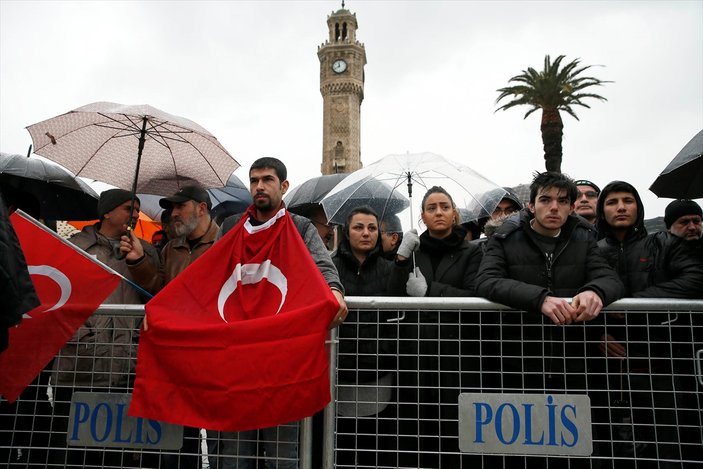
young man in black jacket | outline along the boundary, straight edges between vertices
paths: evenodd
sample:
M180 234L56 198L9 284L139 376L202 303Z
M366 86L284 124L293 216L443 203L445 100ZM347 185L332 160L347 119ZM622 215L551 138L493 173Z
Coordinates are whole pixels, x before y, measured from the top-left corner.
M571 179L560 173L545 172L536 175L532 183L529 207L509 218L488 242L477 278L477 292L488 299L525 312L503 312L501 354L503 362L502 388L543 390L586 390L584 371L587 323L597 317L601 309L622 296L623 288L614 271L597 252L595 228L572 213L577 194L576 186ZM563 297L573 298L570 302Z
M606 327L602 336L601 350L608 358L608 374L611 378L611 387L619 385L625 375L624 390L617 386L614 394L622 401L621 395L627 395L634 410L635 435L630 447L621 446L623 454L613 455L632 457L631 448L637 448L636 457L655 457L677 461L660 461L659 467L682 468L681 458L701 458L701 418L697 412L685 410L698 408L694 401L690 405L684 401L692 397L684 391L695 389L691 332L691 315L682 313L628 311L624 314L610 313L606 318ZM604 188L598 201L598 214L599 250L616 270L626 288L626 296L645 298L703 298L703 264L692 253L684 240L667 232L659 232L648 235L644 226L644 208L637 190L627 182L613 181ZM696 443L687 444L681 439L697 432ZM694 432L679 431L679 426L686 427L686 421L693 428ZM656 445L641 443L654 440Z

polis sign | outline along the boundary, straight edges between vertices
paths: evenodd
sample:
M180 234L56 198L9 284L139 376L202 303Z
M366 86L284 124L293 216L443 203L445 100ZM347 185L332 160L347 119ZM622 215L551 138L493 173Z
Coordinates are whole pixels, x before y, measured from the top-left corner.
M67 435L68 444L74 446L139 448L146 449L160 449L177 450L181 448L183 439L183 427L154 420L128 416L128 410L132 394L75 392L72 397Z
M459 397L459 441L461 451L473 453L543 455L589 456L593 453L590 400L587 395L539 394L509 394L463 393Z

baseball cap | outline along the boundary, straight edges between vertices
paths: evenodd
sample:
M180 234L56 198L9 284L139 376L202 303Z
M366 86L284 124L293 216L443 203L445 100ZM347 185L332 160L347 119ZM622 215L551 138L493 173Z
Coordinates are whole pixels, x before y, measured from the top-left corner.
M591 186L599 195L601 191L601 190L596 184L588 180L582 179L574 181L574 182L576 186L582 185Z
M211 201L207 191L203 187L195 185L189 185L181 188L172 196L160 199L158 204L165 209L169 209L173 207L173 204L185 202L189 200L192 200L196 202L206 202L209 211L212 207Z

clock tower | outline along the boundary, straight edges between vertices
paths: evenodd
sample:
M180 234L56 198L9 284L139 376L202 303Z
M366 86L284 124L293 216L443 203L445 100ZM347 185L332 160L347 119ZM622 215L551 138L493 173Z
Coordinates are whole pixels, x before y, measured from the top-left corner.
M321 168L322 174L346 173L352 172L362 167L360 156L360 107L363 99L364 77L364 67L366 63L366 57L364 45L356 40L357 23L356 15L345 9L342 2L342 8L328 16L327 21L330 36L318 49L318 56L320 63L320 89L323 99L323 156Z

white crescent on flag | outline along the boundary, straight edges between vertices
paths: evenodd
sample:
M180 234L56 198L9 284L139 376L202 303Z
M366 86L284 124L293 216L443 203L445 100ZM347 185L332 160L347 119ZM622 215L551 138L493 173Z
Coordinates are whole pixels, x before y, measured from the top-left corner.
M232 274L225 282L222 287L218 296L218 311L223 321L228 322L225 318L224 313L224 306L226 301L236 290L237 286L240 281L244 285L257 283L265 279L270 283L278 288L281 293L281 301L276 314L280 311L285 301L288 289L287 278L270 260L267 260L260 264L243 264L238 263L235 267Z
M72 291L72 286L68 277L61 271L53 267L46 265L37 265L39 266L29 265L28 270L30 275L42 275L51 278L60 287L61 295L55 305L41 312L49 312L61 308L68 300ZM23 317L28 318L32 317L24 313Z

